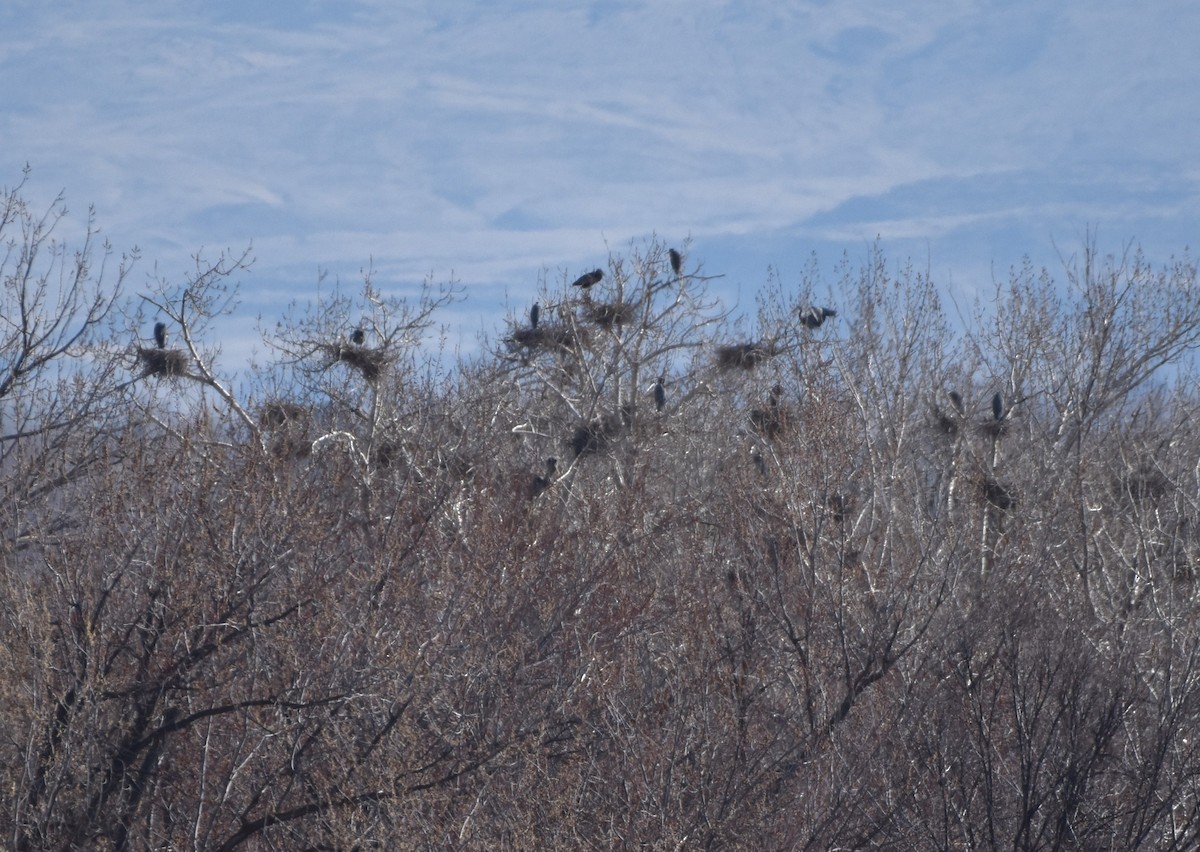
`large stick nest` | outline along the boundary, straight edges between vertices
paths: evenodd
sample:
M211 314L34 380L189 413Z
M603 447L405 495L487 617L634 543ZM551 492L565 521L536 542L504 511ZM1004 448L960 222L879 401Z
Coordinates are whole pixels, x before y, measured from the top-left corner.
M610 412L578 426L573 433L569 444L576 457L590 453L596 453L608 450L613 440L620 436L628 427L628 414L624 412Z
M585 318L589 321L606 330L629 323L634 317L634 305L627 303L607 303L593 302L587 304L584 309Z
M158 376L177 377L186 375L188 362L187 357L182 350L173 349L146 348L138 346L137 352L138 359L142 366L142 376Z
M529 327L517 329L510 338L512 344L535 352L559 349L569 351L586 342L579 329L560 323L544 323L535 328Z
M721 345L716 348L717 366L724 371L739 369L751 370L779 352L773 344L762 342L747 342L749 343Z
M381 348L374 348L343 343L335 344L322 344L321 348L331 357L331 364L341 362L356 370L368 381L373 382L378 379L388 362L385 350Z

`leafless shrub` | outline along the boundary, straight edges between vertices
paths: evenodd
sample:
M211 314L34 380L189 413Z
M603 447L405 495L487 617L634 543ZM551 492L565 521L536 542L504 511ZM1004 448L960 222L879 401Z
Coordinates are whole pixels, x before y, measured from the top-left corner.
M765 300L758 321L766 341L802 334L795 346L746 345L772 392L765 402L730 376L713 376L711 330L727 327L701 297L702 274L655 282L671 256L659 245L610 261L604 284L648 320L569 339L573 357L513 359L501 352L439 371L412 344L433 308L389 302L368 286L359 300L341 296L274 337L283 355L252 418L203 354L199 304L219 276L197 277L186 300L167 292L154 305L178 327L207 402L176 416L150 383L131 382L120 404L61 410L60 429L6 438L0 586L0 769L4 846L34 848L385 848L406 837L453 848L1195 848L1200 830L1200 757L1189 744L1200 721L1200 601L1193 587L1199 531L1195 383L1181 381L1152 406L1137 351L1178 367L1200 321L1191 281L1147 277L1129 291L1094 273L1083 310L1099 311L1111 294L1164 300L1159 320L1099 357L1047 285L1021 278L1014 285L1037 310L999 320L1003 335L972 328L957 349L928 280L875 259L838 283L849 336L796 332L796 306L817 303L807 282ZM1002 433L962 427L951 441L931 426L927 388L952 384L978 400L1001 388L1021 405ZM362 325L390 352L372 382L328 366L334 334ZM651 381L668 376L672 417L655 414ZM56 385L32 373L20 385L53 400ZM538 465L566 442L578 450L572 463ZM310 428L325 451L298 458ZM783 387L803 395L804 405L784 406ZM1118 369L1085 371L1087 357Z

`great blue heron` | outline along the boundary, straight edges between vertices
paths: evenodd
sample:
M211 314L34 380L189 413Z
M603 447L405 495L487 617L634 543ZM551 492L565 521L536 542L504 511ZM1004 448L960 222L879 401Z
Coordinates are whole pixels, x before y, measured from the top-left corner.
M998 392L993 396L992 403L992 409L994 420L998 423L1002 421L1006 415L1002 393Z
M668 253L672 270L677 277L682 274L683 259L681 254L676 249L671 248Z
M544 476L536 476L530 486L530 495L533 499L539 496L550 487L553 482L557 469L557 458L553 457L546 458L546 472Z
M354 345L359 346L363 345L365 338L365 333L363 328L359 327L354 330L351 335L351 341Z
M572 284L573 287L578 287L586 290L598 283L603 279L604 275L603 271L598 268L591 272L586 273L575 280Z
M537 329L540 316L540 305L535 302L531 308L529 314L531 329Z
M155 323L153 331L155 343L158 349L165 349L167 340L166 331L166 324L160 321Z
M783 388L779 383L772 387L769 396L767 409L755 408L750 413L751 423L754 429L768 439L773 439L777 437L783 432L788 414L781 408L781 400L783 393Z
M837 316L837 311L831 308L814 306L802 311L801 316L803 324L809 329L815 329L819 327L824 323L825 319Z
M660 375L654 385L653 392L657 412L662 410L666 403L666 397L664 383L664 376Z

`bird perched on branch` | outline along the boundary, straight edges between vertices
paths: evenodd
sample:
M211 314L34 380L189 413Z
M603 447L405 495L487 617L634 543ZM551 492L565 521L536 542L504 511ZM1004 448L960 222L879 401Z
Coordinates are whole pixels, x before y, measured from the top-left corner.
M837 316L837 311L826 307L814 307L809 308L801 313L801 318L804 325L809 329L815 329L819 327L824 323L825 319Z
M153 333L156 346L159 349L165 349L167 340L166 331L166 324L160 321L155 323Z
M591 272L586 273L575 280L572 284L573 287L578 287L586 290L598 283L603 279L604 275L603 271L598 268Z
M531 329L537 329L540 316L540 305L535 302L531 308L529 314Z
M993 396L992 405L992 409L994 420L998 423L1004 420L1006 413L1002 393L998 392Z
M365 333L363 328L359 327L354 330L351 335L351 341L354 345L359 346L363 345L365 338Z
M666 397L664 383L664 376L659 376L653 387L653 393L657 412L662 410L666 403Z
M668 253L672 270L677 277L681 275L682 271L683 261L682 255L675 249L671 248Z
M535 476L530 487L530 497L535 498L539 496L548 489L553 482L557 469L557 458L553 457L546 458L546 472L544 476Z

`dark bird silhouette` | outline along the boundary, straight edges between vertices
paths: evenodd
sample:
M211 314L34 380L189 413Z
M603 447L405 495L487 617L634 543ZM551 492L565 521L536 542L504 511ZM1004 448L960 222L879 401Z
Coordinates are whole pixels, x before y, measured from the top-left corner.
M153 331L155 343L158 349L165 349L167 339L166 332L166 324L160 321L155 323Z
M783 390L782 385L776 384L771 390L768 400L768 407L764 409L760 408L753 409L750 413L751 423L754 429L768 439L773 439L777 437L784 431L788 414L781 406L781 401Z
M653 388L653 394L657 411L662 411L666 402L666 397L664 383L664 376L659 376Z
M682 274L683 257L676 249L672 248L668 252L672 270L677 277Z
M994 420L999 423L1004 420L1006 412L1005 413L1004 401L1001 393L997 392L993 397L992 404L992 409Z
M354 330L351 335L351 341L354 345L359 346L363 345L365 338L365 332L361 327Z
M535 498L539 496L547 490L553 482L557 469L557 458L553 457L546 458L546 472L544 476L535 476L530 487L530 494L531 498Z
M604 274L601 269L596 269L591 272L586 273L575 280L572 284L573 287L578 287L586 290L603 280Z
M801 313L801 318L804 325L810 330L818 328L823 324L826 319L837 316L837 311L826 307L814 307L809 308Z
M529 314L531 329L537 329L540 315L540 305L535 302L531 308Z
M984 496L987 502L999 509L1006 512L1013 507L1014 499L1010 490L1003 484L991 476L987 476L983 484Z
M948 390L947 394L952 406L951 412L947 413L938 406L934 405L934 413L939 427L947 434L952 436L958 434L965 412L963 400L960 394L954 390Z

